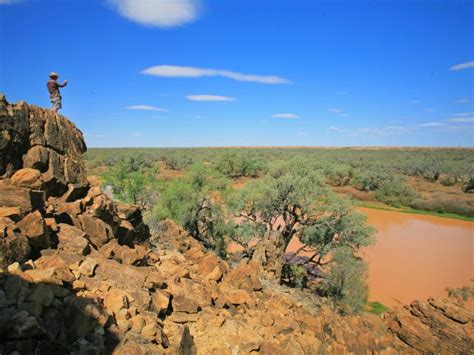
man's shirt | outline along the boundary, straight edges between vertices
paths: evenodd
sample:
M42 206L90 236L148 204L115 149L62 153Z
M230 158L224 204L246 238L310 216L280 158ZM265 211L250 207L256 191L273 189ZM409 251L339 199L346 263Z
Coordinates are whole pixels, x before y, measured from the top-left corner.
M47 84L47 87L50 94L50 98L52 99L53 98L60 97L60 92L59 88L61 87L65 87L66 86L65 84L61 84L56 80L50 79Z

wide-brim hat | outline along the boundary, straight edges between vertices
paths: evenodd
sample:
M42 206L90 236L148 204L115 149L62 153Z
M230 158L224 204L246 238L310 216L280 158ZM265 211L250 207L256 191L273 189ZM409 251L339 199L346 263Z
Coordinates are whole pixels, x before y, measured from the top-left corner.
M49 77L53 78L54 77L58 78L60 76L55 72L51 72L49 76Z

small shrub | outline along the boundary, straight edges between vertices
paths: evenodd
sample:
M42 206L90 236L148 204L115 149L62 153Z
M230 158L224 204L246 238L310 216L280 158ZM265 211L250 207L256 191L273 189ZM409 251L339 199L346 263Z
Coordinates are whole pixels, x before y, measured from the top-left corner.
M397 207L408 206L412 203L417 196L414 190L406 184L406 182L400 177L385 181L381 184L379 189L375 191L374 196L378 201Z
M387 312L388 310L388 308L381 303L377 301L373 301L375 302L368 302L367 307L368 305L368 312L378 315L380 315Z
M366 282L367 276L367 267L363 260L353 255L352 251L347 248L339 248L333 252L333 261L331 264L330 271L319 287L319 292L333 300L334 304L340 307L346 312L359 312L363 310L367 302L368 294L368 287Z

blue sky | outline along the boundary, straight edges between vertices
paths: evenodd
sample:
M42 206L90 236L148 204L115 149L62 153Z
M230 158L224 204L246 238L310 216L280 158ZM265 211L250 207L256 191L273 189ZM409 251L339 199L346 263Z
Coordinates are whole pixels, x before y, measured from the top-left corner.
M474 146L473 86L474 80L474 1L446 0L381 0L377 1L331 0L102 0L0 0L0 89L12 103L21 100L41 106L50 106L45 84L51 71L57 71L70 85L62 91L64 108L62 112L82 130L90 147L106 147L227 146L231 145L264 146L306 145L311 146Z

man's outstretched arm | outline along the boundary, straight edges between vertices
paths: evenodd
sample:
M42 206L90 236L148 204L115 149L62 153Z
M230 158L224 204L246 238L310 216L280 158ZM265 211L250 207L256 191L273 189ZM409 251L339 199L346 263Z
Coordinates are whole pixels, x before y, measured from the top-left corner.
M63 83L64 84L60 84L58 81L57 85L60 87L64 87L67 86L68 82L66 79Z

